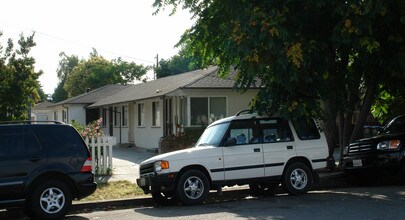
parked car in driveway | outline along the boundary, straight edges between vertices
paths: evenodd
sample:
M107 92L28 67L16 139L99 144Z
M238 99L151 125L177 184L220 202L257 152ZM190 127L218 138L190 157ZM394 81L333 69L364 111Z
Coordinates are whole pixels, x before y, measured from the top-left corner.
M136 181L146 194L151 193L155 201L163 205L178 201L186 205L194 205L203 203L207 198L210 189L221 191L222 187L228 186L249 184L252 191L257 194L272 190L281 183L285 190L292 195L302 195L311 189L313 182L319 179L316 169L325 168L328 154L328 150L325 138L319 123L311 119L291 121L278 117L260 116L256 114L244 114L240 112L234 116L219 120L209 125L193 148L168 153L156 156L144 161L140 165L140 178Z
M93 193L96 189L96 185L92 171L92 163L89 151L81 136L72 126L58 122L32 122L14 122L0 123L0 208L22 208L26 214L37 219L58 219L63 217L68 211L71 205L73 199L85 197Z
M405 141L405 115L401 115L396 117L385 125L380 131L378 135L373 137L362 139L355 141L344 148L343 153L342 167L346 172L354 174L353 177L359 180L370 181L374 181L376 177L375 174L399 174L405 177L405 149L404 145Z

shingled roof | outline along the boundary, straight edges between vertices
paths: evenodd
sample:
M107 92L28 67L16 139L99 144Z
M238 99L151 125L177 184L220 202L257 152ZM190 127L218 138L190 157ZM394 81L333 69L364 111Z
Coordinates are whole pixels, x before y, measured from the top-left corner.
M161 78L145 83L134 85L114 95L105 98L88 107L97 107L101 106L127 102L162 96L180 88L189 87L203 79L209 75L214 75L218 72L219 68L215 66L213 66L205 69L188 72L181 74ZM207 85L206 82L202 84Z
M56 106L64 104L92 104L106 97L110 96L130 87L130 85L121 85L115 84L117 85L112 85L110 84L88 92L62 101L49 106Z
M232 70L227 77L222 78L217 75L219 68L216 66L212 66L205 69L188 72L172 76L165 77L145 83L133 85L111 96L105 98L87 107L90 108L116 104L163 96L172 92L178 89L213 89L224 88L229 89L234 87L235 81L236 70Z

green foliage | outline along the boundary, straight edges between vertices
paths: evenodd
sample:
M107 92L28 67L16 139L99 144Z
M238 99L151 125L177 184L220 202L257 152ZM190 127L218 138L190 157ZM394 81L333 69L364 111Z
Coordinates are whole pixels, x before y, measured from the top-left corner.
M0 120L24 120L28 119L28 108L41 100L41 92L38 80L39 77L42 73L42 71L35 72L35 59L29 56L30 51L36 44L34 41L34 34L28 37L24 37L21 33L18 43L19 48L14 48L14 44L10 38L5 48L0 43ZM0 31L0 37L3 35Z
M150 68L142 65L138 65L133 62L128 62L124 61L120 58L110 61L98 55L97 51L94 50L90 55L88 60L83 59L79 60L76 56L67 56L63 53L59 56L63 57L59 63L58 74L60 81L53 97L58 101L64 100L68 97L73 97L86 92L86 91L95 89L110 84L126 84L134 82L136 80L142 80L142 78Z
M172 75L174 75L182 73L187 72L201 68L201 64L200 66L192 57L192 56L186 54L185 50L182 50L176 55L167 60L162 59L159 61L159 65L156 69L155 71L156 71L157 78L160 78Z
M99 119L89 123L87 126L85 126L81 124L76 121L71 121L72 126L80 133L83 138L89 137L90 138L95 138L101 135L103 135L103 131L100 128L102 124L102 118L99 118Z
M349 118L358 105L363 115L368 115L372 101L377 93L377 85L385 85L395 88L405 77L405 28L404 17L405 5L402 0L373 0L361 1L353 0L345 1L331 0L305 1L291 0L284 1L208 0L155 0L156 14L164 7L172 6L173 12L180 6L190 11L197 22L182 37L178 44L188 49L189 53L201 58L202 66L217 62L221 69L221 74L227 74L230 68L238 69L236 88L243 92L254 83L262 86L260 91L251 103L251 107L261 112L273 113L277 112L284 116L291 118L303 116L321 117L326 118L331 125L335 124L338 113ZM358 117L364 121L365 117ZM361 121L357 125L362 126ZM329 145L335 146L334 142Z

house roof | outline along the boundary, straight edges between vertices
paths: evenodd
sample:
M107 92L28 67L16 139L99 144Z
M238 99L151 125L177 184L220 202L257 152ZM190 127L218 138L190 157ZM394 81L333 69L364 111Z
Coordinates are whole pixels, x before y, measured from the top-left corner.
M210 84L199 82L209 75L214 75L218 72L219 68L215 66L213 66L205 69L188 72L181 74L165 77L145 83L134 85L121 91L114 95L105 98L89 106L90 107L96 107L139 100L156 97L162 96L180 88L189 88L193 87L194 83L198 83L200 87L204 85L206 86ZM214 88L211 84L209 88Z
M34 106L32 110L40 111L41 110L51 110L47 108L52 105L54 104L48 101L44 101L39 103L38 103Z
M121 85L115 84L117 85L111 85L111 84L93 90L86 93L67 99L57 103L50 105L50 107L55 106L66 104L92 104L106 97L110 96L127 88L131 86L129 85Z
M92 105L88 106L90 108L110 105L128 102L163 96L172 92L178 89L212 89L225 88L229 89L234 87L235 81L236 70L232 70L227 77L222 78L217 75L219 68L216 66L212 66L205 69L193 71L171 76L161 78L141 84L133 85L115 94L100 100Z

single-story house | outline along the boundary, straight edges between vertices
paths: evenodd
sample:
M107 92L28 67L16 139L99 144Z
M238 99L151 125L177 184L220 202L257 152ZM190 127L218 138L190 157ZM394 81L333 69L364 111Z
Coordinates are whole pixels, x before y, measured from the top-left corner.
M54 120L53 117L53 110L48 107L54 104L48 101L44 101L39 103L38 103L32 108L31 113L31 120L38 121L47 121Z
M104 98L112 95L129 87L129 85L107 85L97 89L87 92L72 98L67 99L63 101L49 105L48 108L49 110L53 111L53 115L52 120L59 121L66 123L70 123L71 121L75 121L81 124L85 125L95 120L99 119L100 114L98 109L90 109L85 107L95 103L100 100Z
M194 127L205 126L218 119L236 114L238 111L248 109L251 100L259 91L259 87L254 87L243 93L238 92L234 88L236 71L231 71L227 78L221 78L217 76L218 71L218 67L209 67L209 68L166 77L140 84L130 86L112 95L108 96L86 107L83 104L82 107L100 112L103 119L103 128L104 133L117 137L117 141L122 144L127 143L140 147L148 149L158 149L160 138L171 135L175 135L182 131L186 127Z

